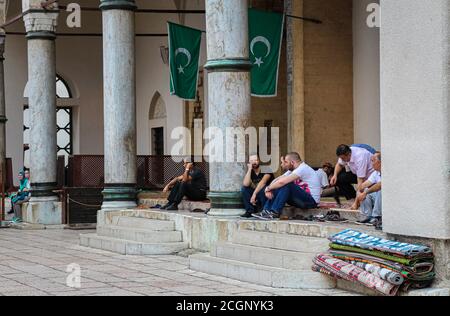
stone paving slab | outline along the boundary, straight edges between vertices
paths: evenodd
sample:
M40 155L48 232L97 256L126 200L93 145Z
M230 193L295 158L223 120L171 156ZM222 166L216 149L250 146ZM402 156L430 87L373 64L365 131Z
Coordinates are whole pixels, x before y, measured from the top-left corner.
M285 291L210 275L189 270L187 258L172 256L147 256L143 257L118 255L113 253L86 248L79 246L79 232L70 230L56 230L26 231L10 229L0 230L0 296L172 296L269 296L273 295L288 296L346 295L345 291L289 290ZM81 289L75 289L67 286L67 279L70 274L66 271L69 264L78 264L81 269Z

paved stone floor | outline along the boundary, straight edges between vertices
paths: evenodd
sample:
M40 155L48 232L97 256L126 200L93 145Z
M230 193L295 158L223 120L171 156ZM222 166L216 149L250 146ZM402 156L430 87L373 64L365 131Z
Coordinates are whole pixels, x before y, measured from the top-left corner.
M293 296L315 296L348 295L348 293L340 290L292 290L276 289L260 286L196 272L188 269L188 259L177 256L158 256L144 257L126 256L82 247L78 245L78 237L80 232L65 230L25 231L10 229L0 229L0 296L136 296L148 295L155 296L191 296L272 296L276 295ZM81 289L75 289L67 286L67 279L69 275L67 267L72 264L78 264L81 268Z

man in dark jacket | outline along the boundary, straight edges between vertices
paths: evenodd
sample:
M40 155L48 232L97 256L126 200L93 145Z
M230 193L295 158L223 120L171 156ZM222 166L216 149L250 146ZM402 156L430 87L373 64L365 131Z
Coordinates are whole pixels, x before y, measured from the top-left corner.
M205 175L200 169L196 167L190 158L185 158L183 161L183 165L185 169L183 175L175 178L164 188L163 192L170 192L168 199L168 203L161 208L162 210L173 211L177 211L179 205L185 196L192 201L204 201L207 197L207 184Z

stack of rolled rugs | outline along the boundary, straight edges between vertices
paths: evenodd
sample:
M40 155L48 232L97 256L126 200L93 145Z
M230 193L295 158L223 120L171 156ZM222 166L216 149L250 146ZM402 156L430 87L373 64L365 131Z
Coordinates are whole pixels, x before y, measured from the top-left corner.
M430 287L435 278L434 265L434 256L432 250L426 246L403 243L372 236L349 229L328 238L331 242L330 249L327 253L317 255L313 261L313 270L330 276L334 278L341 279L360 284L388 296L395 296L401 291L407 292L412 289L420 289Z

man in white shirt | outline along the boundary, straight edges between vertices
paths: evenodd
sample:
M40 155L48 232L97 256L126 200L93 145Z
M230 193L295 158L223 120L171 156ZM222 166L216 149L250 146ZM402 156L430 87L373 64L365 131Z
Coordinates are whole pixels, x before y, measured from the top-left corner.
M365 220L358 222L360 224L365 224L377 226L381 226L382 218L382 196L381 191L382 187L381 180L381 153L376 153L372 158L372 163L375 170L371 175L367 181L362 184L357 196L355 203L352 208L354 210L360 209L362 214L366 216Z
M329 182L327 173L324 171L325 170L321 168L316 171L317 175L319 178L321 185L322 189L324 189L328 187L329 186Z
M299 153L291 153L285 156L285 166L288 171L283 175L272 182L265 190L268 201L265 206L263 212L253 215L254 217L267 220L279 218L283 209L287 203L292 206L302 209L311 209L316 208L320 201L322 187L319 178L314 170L301 160Z
M352 184L358 184L358 190L360 189L362 184L370 177L374 170L371 161L373 154L365 148L354 146L350 147L347 145L340 145L337 149L336 153L339 159L336 165L334 175L330 182L331 186L337 186L341 193L344 197L353 204L356 197L356 192ZM346 170L348 167L349 171Z

